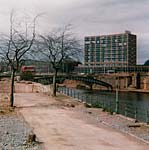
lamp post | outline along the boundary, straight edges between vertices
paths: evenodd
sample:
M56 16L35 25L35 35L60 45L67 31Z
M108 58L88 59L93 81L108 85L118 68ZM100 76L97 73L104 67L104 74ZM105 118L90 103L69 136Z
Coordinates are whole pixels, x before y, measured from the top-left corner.
M104 65L104 75L105 73L105 63Z
M118 113L119 109L119 104L118 91L118 78L116 78L116 102L115 100L116 103L115 108L115 112Z

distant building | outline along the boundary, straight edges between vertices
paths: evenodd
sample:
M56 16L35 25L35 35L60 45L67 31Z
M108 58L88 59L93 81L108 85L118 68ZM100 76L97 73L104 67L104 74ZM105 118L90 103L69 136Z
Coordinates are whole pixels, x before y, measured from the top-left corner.
M109 68L110 67L114 68L115 67L123 67L136 66L137 52L137 39L136 35L131 34L131 32L129 31L125 31L125 33L115 34L110 35L90 36L85 37L84 42L84 58L85 62L84 63L86 67L92 67L92 66Z
M25 71L27 69L28 72L32 67L30 69L30 66L35 66L36 72L37 73L53 73L54 71L54 70L51 63L48 61L35 60L27 59L29 60L24 60L24 63L23 61L22 66L25 66L21 69L24 69L21 71ZM78 64L82 64L81 63L71 58L69 58L65 59L60 65L59 68L59 72L66 73L72 72L77 65L78 67Z

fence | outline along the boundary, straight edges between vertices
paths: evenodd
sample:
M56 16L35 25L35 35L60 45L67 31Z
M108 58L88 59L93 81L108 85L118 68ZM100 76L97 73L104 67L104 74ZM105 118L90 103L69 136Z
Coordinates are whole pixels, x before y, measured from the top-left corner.
M148 123L149 123L149 109L141 107L140 107L135 104L130 103L130 101L124 101L120 100L116 102L117 101L112 99L114 99L114 97L110 99L111 98L108 98L113 96L109 94L111 93L105 95L105 94L99 96L95 95L87 94L85 92L85 94L75 90L76 89L64 87L58 87L58 92L62 93L69 96L79 100L88 104L92 107L101 108L103 108L103 110L111 112L111 113L116 112L125 116L128 117L134 118L135 120L142 121Z

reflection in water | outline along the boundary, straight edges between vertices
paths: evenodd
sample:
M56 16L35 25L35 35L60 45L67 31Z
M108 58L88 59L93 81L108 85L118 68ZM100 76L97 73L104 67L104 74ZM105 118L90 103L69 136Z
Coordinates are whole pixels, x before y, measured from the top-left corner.
M124 101L125 103L125 101L136 105L141 107L145 107L149 109L149 93L145 93L129 92L123 92L119 91L118 95L119 101ZM117 93L108 91L92 90L86 90L74 89L77 91L82 93L83 94L88 94L96 96L101 96L105 95L108 99L109 98L114 101L116 96L116 94Z

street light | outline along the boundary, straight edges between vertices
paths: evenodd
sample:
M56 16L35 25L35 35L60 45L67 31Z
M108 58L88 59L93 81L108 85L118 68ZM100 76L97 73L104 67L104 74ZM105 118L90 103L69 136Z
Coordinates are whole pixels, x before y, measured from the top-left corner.
M115 112L118 113L119 109L119 104L118 91L118 78L116 78L116 99Z
M105 63L104 65L104 75L105 73Z

